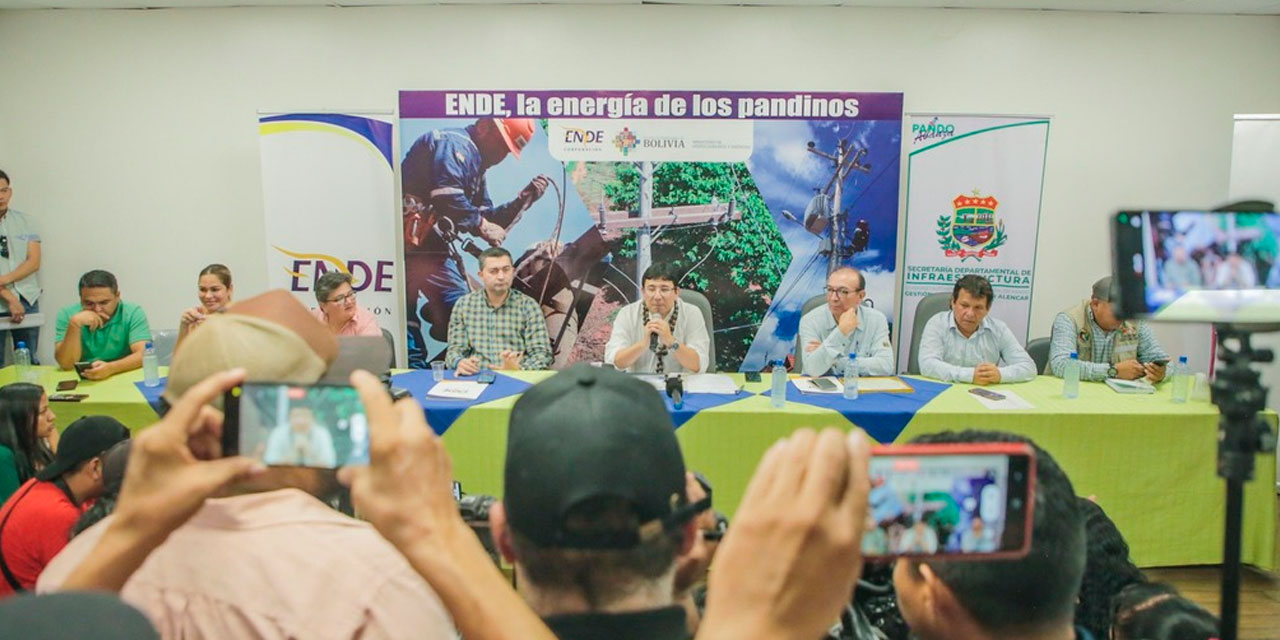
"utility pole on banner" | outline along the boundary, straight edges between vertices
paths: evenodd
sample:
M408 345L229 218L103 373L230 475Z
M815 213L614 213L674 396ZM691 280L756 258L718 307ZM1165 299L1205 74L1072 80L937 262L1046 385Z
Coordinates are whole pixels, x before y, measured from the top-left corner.
M625 210L605 210L600 207L598 225L604 231L631 228L636 228L636 284L638 297L642 295L642 276L652 262L652 243L667 227L680 225L718 223L739 219L741 215L732 199L726 205L715 201L707 205L681 205L653 208L653 179L655 163L648 161L634 163L640 173L639 206L637 211Z
M810 232L819 235L829 225L830 229L825 247L822 251L828 258L828 274L841 267L844 259L849 258L860 250L854 243L845 243L845 213L842 206L843 184L854 170L868 174L872 166L859 163L867 152L867 148L857 148L847 139L840 139L834 154L820 150L812 140L807 143L808 151L830 162L834 174L825 186L819 191L806 209L804 225Z

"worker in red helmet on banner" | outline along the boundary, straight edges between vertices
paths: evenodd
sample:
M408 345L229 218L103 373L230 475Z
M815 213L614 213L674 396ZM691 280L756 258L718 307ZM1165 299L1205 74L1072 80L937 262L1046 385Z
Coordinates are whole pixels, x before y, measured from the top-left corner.
M527 118L482 118L464 129L439 129L424 134L412 144L401 165L403 199L409 367L425 368L430 357L426 350L422 323L429 324L429 335L437 341L446 341L448 323L455 301L470 290L461 251L477 255L484 249L475 240L490 246L501 246L509 229L531 205L543 196L551 180L545 175L537 175L510 201L494 207L487 189L485 172L513 154L517 159L536 131L535 120ZM420 313L418 305L420 294L427 299Z

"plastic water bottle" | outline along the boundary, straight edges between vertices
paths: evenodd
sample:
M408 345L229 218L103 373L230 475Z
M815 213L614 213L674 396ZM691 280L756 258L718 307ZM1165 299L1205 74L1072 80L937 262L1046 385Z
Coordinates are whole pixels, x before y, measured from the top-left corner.
M16 367L18 381L31 383L36 376L31 367L31 354L24 341L18 341L14 353L14 363Z
M771 406L775 408L781 408L785 406L788 378L784 361L781 359L775 361L771 373Z
M159 386L158 357L151 342L147 342L145 346L143 358L144 381L144 385L148 387L155 387Z
M1187 402L1190 392L1191 383L1193 379L1190 375L1187 356L1184 355L1179 357L1177 362L1173 368L1171 380L1172 384L1172 394L1173 402L1178 403L1183 403Z
M851 352L848 357L844 371L843 382L843 394L844 398L851 400L857 399L859 393L858 384L859 376L857 360L857 354Z
M1063 396L1069 399L1077 398L1079 393L1080 369L1080 364L1077 352L1071 352L1069 361L1066 365L1063 375Z

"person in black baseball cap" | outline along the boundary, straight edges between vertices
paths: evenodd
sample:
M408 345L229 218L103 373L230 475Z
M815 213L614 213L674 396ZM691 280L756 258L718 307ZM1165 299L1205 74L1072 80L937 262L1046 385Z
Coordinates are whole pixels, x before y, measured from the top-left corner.
M533 387L516 402L509 421L503 502L493 505L489 516L496 544L507 560L515 565L521 593L559 638L642 638L658 640L689 637L684 610L676 604L673 586L677 558L695 546L697 531L692 517L709 506L705 500L690 505L686 488L688 479L672 421L659 394L647 383L622 373L579 364Z
M117 443L130 437L128 428L110 416L86 416L75 421L63 432L53 461L25 484L0 508L0 578L0 597L13 592L31 589L42 570L67 543L70 531L88 501L101 495L105 489L102 455Z

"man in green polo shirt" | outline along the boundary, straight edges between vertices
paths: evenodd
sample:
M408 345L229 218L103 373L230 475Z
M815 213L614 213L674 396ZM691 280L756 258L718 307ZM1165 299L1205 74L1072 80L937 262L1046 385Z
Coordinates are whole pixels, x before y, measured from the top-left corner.
M145 314L140 306L121 300L115 276L107 271L94 270L84 274L79 281L80 303L70 305L60 310L57 316L55 338L56 345L55 354L59 367L70 370L77 362L87 361L93 364L83 372L83 377L93 380L102 380L118 373L140 368L146 343L151 340L150 328Z

